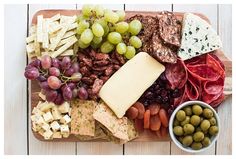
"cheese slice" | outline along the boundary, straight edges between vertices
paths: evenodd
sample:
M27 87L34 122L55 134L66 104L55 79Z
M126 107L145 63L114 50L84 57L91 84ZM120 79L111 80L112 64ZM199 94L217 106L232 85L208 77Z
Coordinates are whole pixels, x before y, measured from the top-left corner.
M104 84L99 93L99 95L103 100L114 112L118 118L122 118L128 108L137 101L147 88L150 87L165 69L165 67L145 52L140 52L119 69L116 73L112 75L110 79Z
M178 55L182 60L186 60L209 52L213 51L222 47L222 44L220 39L216 32L211 25L204 20L198 16L190 13L186 13L184 16L183 23L182 34L181 47L179 48Z

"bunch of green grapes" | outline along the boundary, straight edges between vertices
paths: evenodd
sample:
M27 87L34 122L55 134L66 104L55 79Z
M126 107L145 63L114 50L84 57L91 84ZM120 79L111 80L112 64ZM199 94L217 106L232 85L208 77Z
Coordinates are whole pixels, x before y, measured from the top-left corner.
M123 54L127 59L131 59L136 53L136 49L141 48L142 44L141 40L136 36L142 28L142 23L138 20L134 20L129 23L124 21L125 17L125 13L123 10L114 12L114 11L106 9L99 5L94 6L92 5L84 5L82 9L82 15L79 15L77 19L78 26L77 29L78 44L80 48L84 49L90 46L94 49L99 49L103 53L109 53L115 50L120 54ZM128 34L129 40L128 44L125 44L123 40Z

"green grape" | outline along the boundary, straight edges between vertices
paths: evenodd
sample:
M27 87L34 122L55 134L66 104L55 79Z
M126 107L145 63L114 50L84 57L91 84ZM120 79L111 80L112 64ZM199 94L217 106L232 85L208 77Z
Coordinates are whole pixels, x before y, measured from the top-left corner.
M116 50L119 54L123 54L126 53L126 45L123 43L119 43L118 45L117 43Z
M103 37L106 37L110 31L108 25L106 25L102 28L104 28L104 33Z
M122 34L126 32L129 28L129 24L126 22L120 22L118 23L117 23L115 27L116 31Z
M94 36L91 30L92 29L85 29L83 33L82 33L80 38L81 40L84 44L88 44L92 41Z
M104 8L100 5L96 5L94 8L95 14L96 12L96 17L102 17L104 14Z
M82 15L78 15L76 20L77 22L78 23L83 20L88 20L90 18Z
M140 21L138 20L134 20L130 22L129 27L129 32L133 35L137 35L140 31L142 29L142 25Z
M129 43L136 48L140 48L142 45L142 43L140 39L136 36L133 36L129 39Z
M117 44L121 42L122 41L122 37L121 37L120 33L115 32L111 32L109 33L107 38L109 42L113 44Z
M80 38L78 41L78 44L79 48L85 49L86 48L90 45L90 43L88 44L84 44L81 40Z
M108 41L107 41L103 43L100 48L102 53L107 53L111 52L114 48L114 45L112 44Z
M124 10L120 10L115 13L119 16L119 21L123 21L125 18L125 11Z
M88 17L92 15L93 5L84 5L82 8L82 13L84 16L88 16Z
M99 18L101 19L96 19L95 22L100 24L100 26L101 24L104 29L107 25L107 21L103 18Z
M102 42L102 37L97 37L95 35L92 41L93 43L98 44Z
M117 22L118 22L119 18L119 16L114 12L110 10L109 10L105 12L104 16L106 21L114 24Z
M92 41L90 44L90 46L94 49L96 49L100 47L101 45L101 43L99 43L97 44Z
M88 28L89 28L89 23L85 20L83 20L79 22L77 29L77 34L81 35L84 30Z
M104 34L104 30L102 26L103 25L101 25L98 23L94 23L92 26L92 31L94 35L98 37L102 37Z
M126 51L127 52L123 55L128 59L130 59L134 57L136 52L135 48L132 46L127 46Z
M111 25L109 25L109 32L114 32L115 30L115 26Z

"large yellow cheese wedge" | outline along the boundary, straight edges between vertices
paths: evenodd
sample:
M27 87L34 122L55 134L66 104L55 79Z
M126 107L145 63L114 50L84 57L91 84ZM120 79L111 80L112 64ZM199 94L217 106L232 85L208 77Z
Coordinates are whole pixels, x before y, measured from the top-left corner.
M165 69L163 65L157 61L148 54L144 52L140 52L134 57L125 64L116 72L112 75L108 81L104 84L99 93L99 95L106 104L111 108L118 118L122 118L129 107L137 101L148 87L150 87Z

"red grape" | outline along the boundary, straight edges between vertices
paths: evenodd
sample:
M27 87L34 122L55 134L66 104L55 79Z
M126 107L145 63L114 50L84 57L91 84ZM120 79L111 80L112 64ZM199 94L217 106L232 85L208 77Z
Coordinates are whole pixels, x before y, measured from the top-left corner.
M41 60L41 64L43 69L49 69L51 66L52 60L51 62L51 57L49 55L45 55L43 56L42 56Z
M34 67L30 68L27 68L29 69L25 70L24 76L28 79L30 80L34 80L40 75L38 69Z
M50 88L54 89L55 90L61 87L61 81L55 76L50 76L47 81Z
M50 102L56 101L54 100L56 99L58 95L57 91L53 90L48 90L50 91L46 91L46 100Z
M74 73L71 77L71 78L73 82L77 82L81 80L82 77L81 73L77 72L78 73Z
M60 61L56 58L52 58L52 66L58 68L60 68Z
M73 89L72 94L74 99L75 98L78 96L78 89L74 88L76 89Z
M85 100L88 98L88 94L87 90L83 87L80 87L78 91L78 96L80 99Z
M49 74L53 76L57 76L57 78L60 74L60 70L59 69L55 67L51 67L50 69L49 67Z
M35 67L31 65L27 65L25 68L25 71L29 69Z
M61 105L64 101L63 97L62 97L61 93L58 93L57 97L54 101L55 104L57 105Z
M39 75L37 79L39 82L43 82L47 80L48 79L44 76L43 75Z
M72 90L76 88L76 84L71 82L66 85L69 86L71 89Z
M65 85L65 86L62 91L63 96L64 100L68 101L72 99L73 95L71 90L69 86Z
M41 61L38 59L34 59L36 60L31 61L29 65L39 68L41 67Z
M70 57L63 57L61 64L61 68L64 70L69 69L71 66L71 61Z
M74 72L79 72L79 66L78 62L74 62L71 67L74 69Z
M68 76L68 77L72 75L74 73L74 69L72 68L70 68L66 70L64 74L66 75L64 76Z
M41 89L46 90L51 90L47 82L48 81L43 81L45 82L42 82L39 84L41 88Z

